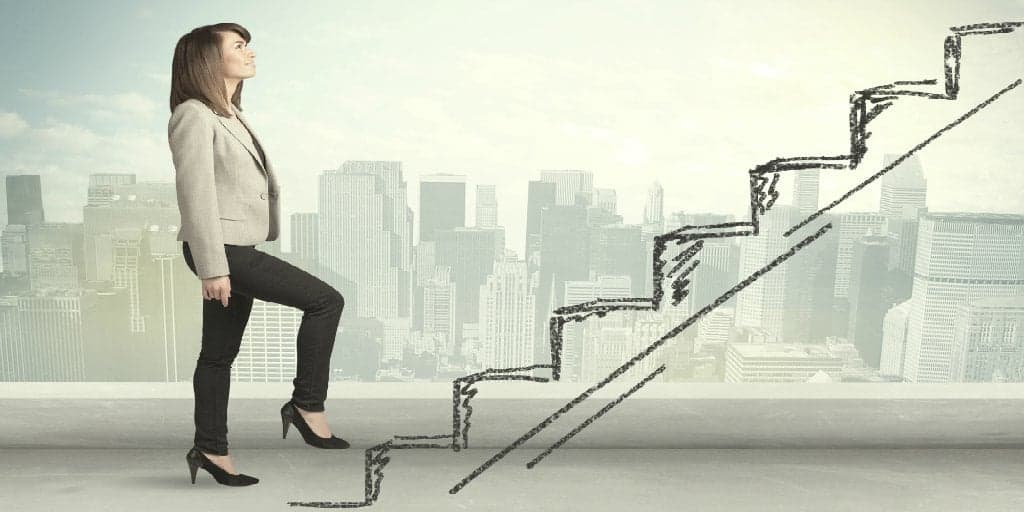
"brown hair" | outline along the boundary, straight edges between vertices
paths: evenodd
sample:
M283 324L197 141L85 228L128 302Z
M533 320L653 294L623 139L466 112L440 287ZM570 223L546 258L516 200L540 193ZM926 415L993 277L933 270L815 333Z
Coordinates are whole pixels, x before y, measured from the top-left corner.
M191 98L200 100L220 116L231 117L229 101L241 110L241 94L244 80L239 82L232 97L228 99L223 76L221 47L223 35L218 32L234 31L248 43L252 39L247 29L235 23L220 23L198 27L183 36L178 40L173 56L172 65L170 100L170 109L172 113L177 105Z

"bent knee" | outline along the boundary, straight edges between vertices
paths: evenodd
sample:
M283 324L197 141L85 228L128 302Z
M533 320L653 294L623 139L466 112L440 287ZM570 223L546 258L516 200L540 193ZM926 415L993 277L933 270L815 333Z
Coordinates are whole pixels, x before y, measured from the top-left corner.
M325 296L325 304L328 309L342 311L345 305L345 301L343 296L340 292L333 288L330 289Z

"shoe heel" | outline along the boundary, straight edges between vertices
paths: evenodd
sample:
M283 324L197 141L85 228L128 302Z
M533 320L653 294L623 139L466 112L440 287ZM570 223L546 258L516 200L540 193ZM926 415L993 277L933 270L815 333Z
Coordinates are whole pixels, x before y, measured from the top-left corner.
M290 409L290 404L286 404L286 406L281 409L282 431L282 439L285 439L291 422L292 412Z
M191 483L195 485L197 472L201 464L201 461L194 459L190 454L186 457L189 468Z

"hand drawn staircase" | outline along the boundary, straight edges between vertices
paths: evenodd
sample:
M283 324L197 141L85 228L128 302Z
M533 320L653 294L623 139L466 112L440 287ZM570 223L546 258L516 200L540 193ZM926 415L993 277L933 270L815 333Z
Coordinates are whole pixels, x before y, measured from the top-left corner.
M372 505L378 498L390 451L398 449L443 449L457 452L469 446L470 419L473 411L471 400L478 394L475 384L486 381L521 381L544 382L560 380L563 329L566 324L619 311L660 311L679 306L688 293L689 277L700 263L699 255L706 238L759 236L759 220L775 203L779 196L776 186L783 172L803 169L844 170L856 169L867 151L870 123L901 99L957 100L959 91L959 72L963 37L1010 33L1023 26L1024 22L998 22L953 27L944 42L944 82L940 87L937 79L900 81L856 91L849 98L850 153L836 156L805 156L773 159L749 171L750 221L697 226L686 226L657 236L653 257L653 297L602 299L555 309L550 317L551 362L515 368L493 368L453 380L451 432L433 435L397 435L365 451L365 494L362 501L291 501L289 505L325 508L352 508ZM825 223L803 236L786 251L702 308L628 360L610 374L567 403L492 457L449 490L453 495L496 462L618 377L722 303L831 229L832 223ZM1017 79L930 136L880 170L872 174L831 203L799 221L783 234L788 237L901 163L915 153L1021 84L1021 79ZM577 433L666 369L662 364L624 393L574 428L526 465L531 468ZM536 376L537 371L550 372L550 377Z

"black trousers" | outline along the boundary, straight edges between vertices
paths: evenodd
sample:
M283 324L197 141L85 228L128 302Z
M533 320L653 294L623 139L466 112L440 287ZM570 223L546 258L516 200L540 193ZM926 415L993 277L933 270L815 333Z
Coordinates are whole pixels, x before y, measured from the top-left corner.
M297 336L297 368L292 399L297 406L308 411L323 411L327 394L331 355L338 326L344 306L344 298L337 290L305 271L252 246L224 245L230 273L231 296L226 307L218 300L204 300L201 348L193 378L195 401L194 419L196 428L194 442L201 451L218 455L228 455L227 428L227 413L231 366L239 351L241 341L255 298L296 308L304 312ZM187 242L183 242L182 250L186 263L195 275L196 268Z

